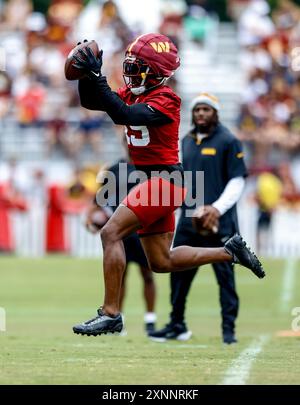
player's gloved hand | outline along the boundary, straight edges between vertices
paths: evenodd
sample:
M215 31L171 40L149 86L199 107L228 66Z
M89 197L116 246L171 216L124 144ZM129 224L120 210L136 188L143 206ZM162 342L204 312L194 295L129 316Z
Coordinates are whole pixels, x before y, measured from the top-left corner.
M74 66L85 71L87 75L90 79L94 79L98 78L102 75L101 72L101 68L103 63L102 58L103 51L101 49L98 55L94 55L94 54L91 48L87 47L84 49L79 49L77 54L73 56L76 62Z

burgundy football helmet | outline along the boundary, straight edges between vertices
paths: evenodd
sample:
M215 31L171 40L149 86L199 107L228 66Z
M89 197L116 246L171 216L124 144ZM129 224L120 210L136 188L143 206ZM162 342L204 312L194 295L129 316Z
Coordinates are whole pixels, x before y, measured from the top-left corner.
M164 35L151 33L140 36L126 48L125 59L123 65L123 75L126 86L136 95L141 94L146 90L164 84L167 79L174 74L174 71L180 66L180 60L176 46L172 43L170 39Z

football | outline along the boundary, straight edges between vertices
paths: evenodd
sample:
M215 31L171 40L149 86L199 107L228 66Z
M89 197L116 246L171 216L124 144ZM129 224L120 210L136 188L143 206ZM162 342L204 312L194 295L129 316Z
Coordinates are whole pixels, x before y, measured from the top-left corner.
M76 65L76 61L73 57L77 54L79 49L85 49L86 47L90 47L94 54L98 56L99 50L99 48L96 42L97 41L91 40L93 41L83 42L72 49L67 58L65 62L65 75L66 79L71 81L75 80L79 80L85 76L85 74L82 70L75 67L74 62ZM82 55L78 54L79 57L82 58Z

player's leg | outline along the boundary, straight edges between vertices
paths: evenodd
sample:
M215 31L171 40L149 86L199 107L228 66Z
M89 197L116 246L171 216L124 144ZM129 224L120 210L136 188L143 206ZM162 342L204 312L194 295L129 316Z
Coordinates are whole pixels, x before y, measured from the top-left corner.
M182 246L170 249L173 237L173 232L169 232L165 233L152 235L143 235L141 242L145 251L150 266L153 272L163 273L187 270L196 267L206 264L217 262L227 261L231 262L233 259L231 255L224 250L224 248L199 248L187 246Z
M220 247L211 247L207 248L186 246L179 246L170 250L173 237L173 233L175 220L173 212L166 212L164 216L161 216L159 220L147 227L143 227L142 231L140 231L141 241L151 269L155 272L163 273L180 271L198 267L205 264L223 262L233 262L238 263L250 269L257 277L262 278L265 276L262 266L255 254L247 247L241 236L236 234L226 242L224 246Z
M123 311L125 298L127 289L127 280L128 268L128 264L127 262L126 266L125 270L124 270L122 279L120 292L119 297L119 308L123 323L123 328L120 334L120 335L125 336L127 336L127 332L124 325L125 316Z
M175 220L174 211L178 203L183 200L185 192L183 188L172 184L163 178L153 177L132 190L126 198L125 203L132 211L132 215L136 215L142 225L142 229L139 233L141 238L141 242L148 260L149 265L154 272L162 272L181 271L188 268L198 267L199 265L221 261L232 261L232 254L228 253L223 247L205 249L186 246L178 247L170 251L175 225ZM140 195L140 203L136 204L138 195ZM155 204L153 201L160 202Z
M152 271L162 273L180 271L200 266L205 264L223 262L233 262L238 263L248 268L259 278L263 278L265 275L261 264L257 258L246 245L240 235L235 235L226 242L224 247L210 248L201 248L186 246L181 246L170 250L173 233L168 232L154 235L143 235L142 244Z
M128 267L126 264L126 267L123 273L123 274L120 291L119 298L119 308L121 312L123 309L124 301L126 293L126 283Z
M145 301L146 311L150 313L154 312L155 308L155 302L156 292L154 278L153 274L149 268L150 267L140 266L139 265L139 269L143 280L144 287L143 285L143 294Z
M142 277L143 283L142 287L143 289L143 295L145 306L144 320L144 324L145 330L147 334L155 329L156 315L154 311L155 303L155 297L156 293L155 289L154 274L149 268L146 257L143 250L140 240L137 234L135 233L128 237L123 240L126 255L126 259L127 263L131 262L137 264L140 273Z
M146 309L144 316L145 329L147 334L152 333L155 329L155 324L157 319L155 311L156 289L153 273L148 266L139 265L139 269L143 280L143 293Z
M138 217L126 206L120 205L101 231L101 237L103 248L103 266L104 276L105 292L104 303L102 308L103 312L109 315L116 315L119 311L119 297L122 279L126 264L126 256L122 239L139 229L141 227Z
M120 293L123 275L126 265L126 260L123 243L122 239L134 232L141 226L137 217L131 210L124 206L120 206L115 212L104 227L102 228L101 235L103 247L103 264L105 291L104 305L97 312L96 317L73 327L73 331L78 334L87 335L97 335L117 332L121 332L123 328L123 322L122 317L119 311L119 307Z

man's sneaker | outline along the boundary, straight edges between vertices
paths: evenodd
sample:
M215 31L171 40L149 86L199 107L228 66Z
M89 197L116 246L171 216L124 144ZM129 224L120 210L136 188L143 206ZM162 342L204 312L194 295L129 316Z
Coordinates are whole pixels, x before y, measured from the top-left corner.
M224 246L225 251L230 254L233 258L233 262L244 266L248 268L259 278L265 277L265 273L263 269L262 265L255 254L247 247L245 242L240 235L236 234L226 242Z
M151 340L158 342L164 342L168 340L171 340L186 341L190 339L192 335L192 332L187 329L185 324L183 323L178 323L176 324L172 323L168 323L163 329L153 332L148 335Z
M125 337L129 334L128 333L125 326L125 317L124 313L120 313L122 319L123 327L120 333L119 332L119 336L124 337Z
M123 323L121 313L113 317L105 314L100 307L97 311L97 316L87 321L73 327L74 333L84 335L89 335L87 336L93 335L93 336L110 333L121 332L123 328Z
M155 331L155 323L153 322L146 322L145 325L145 331L147 335L149 335Z

